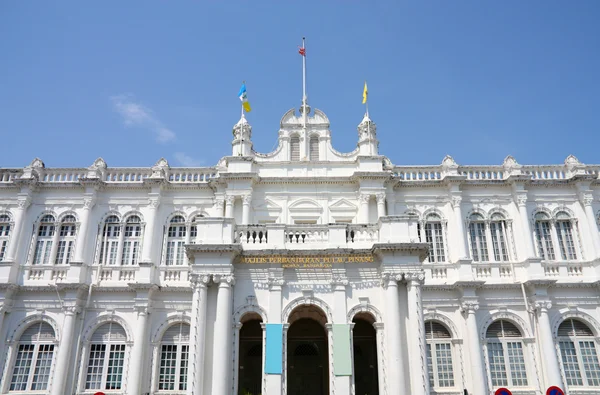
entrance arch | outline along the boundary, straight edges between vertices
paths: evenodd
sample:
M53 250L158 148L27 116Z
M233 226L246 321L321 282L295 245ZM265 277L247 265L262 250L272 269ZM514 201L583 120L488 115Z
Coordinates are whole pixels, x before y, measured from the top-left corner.
M257 313L249 313L244 315L241 321L242 326L239 333L239 354L238 377L238 395L250 394L257 395L262 393L263 347L263 343L262 318Z
M325 313L318 307L313 305L297 306L291 313L288 322L290 324L287 334L287 395L329 395L329 376L328 339L325 327L327 320Z
M353 319L354 326L353 331L354 381L356 395L360 394L379 395L378 364L376 333L373 325L375 321L374 317L369 313L362 312L355 315Z

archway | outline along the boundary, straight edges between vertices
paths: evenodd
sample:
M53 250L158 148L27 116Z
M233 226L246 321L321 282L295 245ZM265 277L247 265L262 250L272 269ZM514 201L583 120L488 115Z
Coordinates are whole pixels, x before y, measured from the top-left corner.
M298 306L290 315L289 322L290 326L287 332L287 395L325 395L329 393L328 341L325 326L327 319L325 314L317 306Z
M255 313L249 313L244 316L242 320L242 326L239 333L239 354L238 377L238 395L245 395L249 394L258 395L262 393L262 380L263 360L262 356L263 352L263 333L261 325L262 321L261 317Z
M379 395L378 378L378 366L376 334L375 328L373 327L374 319L369 313L359 313L353 319L354 326L353 331L353 347L354 375L355 393L360 394Z

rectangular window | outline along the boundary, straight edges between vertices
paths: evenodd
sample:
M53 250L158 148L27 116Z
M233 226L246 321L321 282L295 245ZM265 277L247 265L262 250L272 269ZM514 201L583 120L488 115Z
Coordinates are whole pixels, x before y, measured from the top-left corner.
M86 383L85 389L101 389L103 372L105 356L106 352L106 344L92 344L90 347L90 351L87 370Z
M485 230L485 223L481 222L474 222L469 224L469 230L473 260L477 262L485 262L489 261L487 246L487 242Z
M441 343L439 344L435 344L436 352L436 362L437 372L439 387L454 387L454 379L452 362L451 349L451 344L447 343Z
M490 222L490 228L494 252L494 258L496 262L505 261L503 262L509 261L508 251L506 241L506 231L504 222Z
M2 261L3 260L5 256L8 243L8 241L6 240L0 240L0 261Z
M491 380L492 380L492 386L497 387L503 387L508 386L508 381L504 357L503 347L501 343L494 342L490 342L487 346L488 352L488 356Z
M536 221L536 232L535 230L537 244L538 246L538 251L540 258L547 260L555 260L554 250L553 247L551 237L550 223L547 221Z
M116 390L121 389L121 385L123 372L125 352L125 344L114 344L110 346L110 350L108 364L106 382L105 389L110 390Z
M179 390L187 390L187 381L189 353L189 345L184 345L180 347L182 349L181 353L179 385Z
M34 345L32 344L20 344L18 350L13 371L10 387L10 391L23 391L27 390L27 384L29 377L32 361L33 363Z
M159 372L159 390L175 390L177 351L177 345L162 345L160 365Z
M33 264L42 264L46 265L49 263L52 246L52 240L37 240L34 256Z
M557 229L557 233L561 254L563 260L576 260L577 256L573 239L572 230L572 226L570 221L556 221Z
M563 368L568 386L583 386L583 381L580 370L578 364L578 359L576 350L574 342L569 341L561 341L559 345L561 353L561 357L563 365Z
M600 386L600 366L594 343L595 342L589 341L580 341L580 347L583 365L587 381L588 386Z
M506 344L507 348L508 362L510 367L510 371L512 380L512 386L528 386L525 364L523 353L522 344L521 342L509 342Z
M433 364L431 350L431 344L427 344L426 347L427 362L430 388L434 388L435 387L434 378Z
M43 344L38 346L37 360L36 361L31 389L33 391L39 390L40 391L47 389L49 380L53 357L54 345L50 344Z
M430 222L425 224L425 235L426 241L429 245L429 262L445 262L445 258L443 238L443 231L442 224L438 222Z

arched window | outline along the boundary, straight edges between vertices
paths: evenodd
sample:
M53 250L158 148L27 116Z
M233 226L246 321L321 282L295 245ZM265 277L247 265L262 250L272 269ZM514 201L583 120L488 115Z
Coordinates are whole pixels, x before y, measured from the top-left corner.
M49 264L51 255L53 240L55 232L55 218L51 215L45 215L40 221L35 239L35 249L34 253L33 264Z
M76 227L76 218L72 215L68 215L63 218L60 228L57 252L55 260L55 264L59 265L60 264L68 265L71 259L72 251L75 243Z
M489 260L487 237L485 227L484 217L478 213L474 213L469 216L469 238L471 246L472 259L476 262L488 262Z
M186 241L187 227L185 223L185 219L181 216L174 216L171 220L167 231L165 265L183 265L185 256L184 245Z
M451 336L450 333L446 327L438 322L428 320L425 324L425 332L427 344L427 359L429 375L429 379L431 388L454 387L454 379Z
M442 219L438 214L432 213L426 216L426 218L423 224L418 224L418 234L421 242L426 242L429 246L429 254L428 258L429 262L445 262L444 234L443 233ZM422 228L424 228L424 232L422 232Z
M121 232L121 224L119 218L114 215L110 215L105 221L105 222L102 234L102 241L100 247L100 252L99 263L109 265L116 265L119 248L119 243Z
M185 391L187 387L188 364L189 356L190 328L189 324L181 323L169 327L163 336L161 341L158 386L158 391Z
M571 216L567 213L563 211L556 214L556 229L558 242L560 247L561 254L562 260L576 260L577 258L573 234L573 226Z
M299 161L300 159L300 140L298 136L295 136L290 138L290 160L293 161Z
M319 159L319 140L317 136L312 136L309 141L309 155L310 161L318 161Z
M5 257L6 251L8 247L10 228L11 230L11 221L9 216L3 213L0 217L0 261L3 261Z
M118 390L122 388L123 373L125 362L125 354L127 337L124 329L118 323L110 322L99 326L91 337L86 373L85 386L85 390Z
M551 219L545 212L540 212L535 215L535 233L538 250L539 257L546 260L555 260L555 256L551 233Z
M567 319L561 323L558 329L557 336L561 355L561 359L566 380L568 386L595 387L600 386L600 363L598 357L598 351L594 335L590 328L582 321L575 319Z
M50 380L53 361L55 337L55 333L52 327L47 322L37 322L28 327L21 336L18 342L9 391L43 391L47 390Z
M139 217L135 215L131 215L126 221L124 234L122 254L121 265L133 265L137 264L140 250L141 234L141 221Z
M486 340L488 369L491 381L493 387L520 387L528 385L523 343L521 331L512 323L506 320L499 320L492 323L488 328L486 334Z
M509 253L507 241L508 237L507 222L503 215L499 213L495 213L491 215L490 228L494 256L494 260L498 262L504 262L509 261Z

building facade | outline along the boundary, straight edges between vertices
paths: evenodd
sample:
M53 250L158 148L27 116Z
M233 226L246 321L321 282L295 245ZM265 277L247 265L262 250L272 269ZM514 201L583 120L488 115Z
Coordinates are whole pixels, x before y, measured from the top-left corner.
M111 168L100 158L87 168L47 168L39 158L23 169L0 168L0 393L54 394L302 395L491 394L503 386L520 395L543 394L553 384L572 394L600 394L600 234L598 228L600 166L583 164L570 155L562 165L522 166L509 155L501 166L460 166L449 156L435 166L396 166L379 153L375 124L366 115L358 127L358 147L351 153L341 153L332 148L329 121L323 112L302 105L298 113L290 109L281 120L277 148L267 155L253 151L251 127L243 116L233 129L232 153L210 168L173 168L163 158L150 168Z

